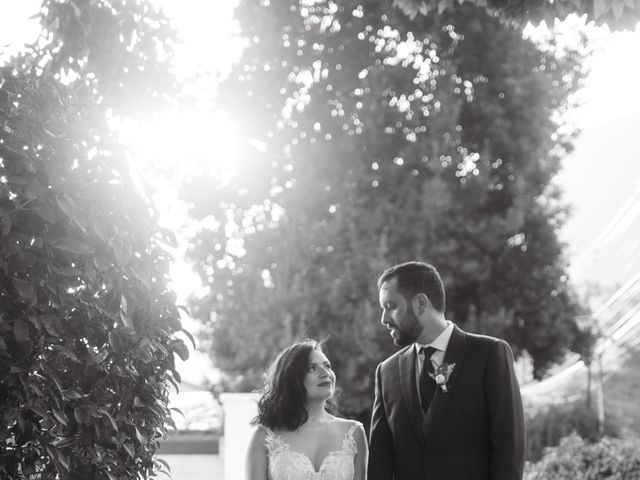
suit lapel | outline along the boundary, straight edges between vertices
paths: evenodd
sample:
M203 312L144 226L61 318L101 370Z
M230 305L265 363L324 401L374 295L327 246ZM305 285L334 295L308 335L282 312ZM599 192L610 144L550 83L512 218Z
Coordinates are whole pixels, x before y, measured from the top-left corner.
M461 369L467 346L464 332L455 325L445 354L444 362L451 365L456 364L446 384L449 392L443 393L440 386L437 387L430 406L424 418L423 426L425 438L425 444L427 451L430 444L433 440L443 419L449 399L454 392L454 388L455 381Z
M412 427L418 439L421 446L424 447L424 439L422 427L423 418L423 414L419 399L416 381L416 355L414 345L410 345L400 354L399 359L400 380L403 397L408 409Z

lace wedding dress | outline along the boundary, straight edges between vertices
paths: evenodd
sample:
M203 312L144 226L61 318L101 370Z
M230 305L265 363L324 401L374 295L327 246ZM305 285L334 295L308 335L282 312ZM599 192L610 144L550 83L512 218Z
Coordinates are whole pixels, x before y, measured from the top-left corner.
M269 472L271 480L354 480L354 458L357 452L357 446L353 436L357 424L354 423L344 435L340 450L331 451L323 460L317 472L308 456L302 453L291 450L290 445L286 443L282 437L267 429L266 443L269 462Z

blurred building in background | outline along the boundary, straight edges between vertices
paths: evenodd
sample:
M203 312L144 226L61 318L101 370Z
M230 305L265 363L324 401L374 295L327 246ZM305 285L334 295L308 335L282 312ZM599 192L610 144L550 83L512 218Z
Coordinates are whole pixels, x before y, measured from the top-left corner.
M223 480L223 463L221 457L223 426L223 416L222 407L211 391L202 386L191 384L183 381L180 385L180 392L172 394L170 402L171 407L179 409L181 413L174 411L173 418L176 424L177 430L169 433L168 438L161 442L159 457L168 463L171 469L172 480Z

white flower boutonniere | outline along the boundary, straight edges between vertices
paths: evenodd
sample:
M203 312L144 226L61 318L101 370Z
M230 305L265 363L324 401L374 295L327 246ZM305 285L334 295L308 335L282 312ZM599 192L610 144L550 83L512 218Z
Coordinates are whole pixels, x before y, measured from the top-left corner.
M453 371L456 364L449 364L444 362L436 368L434 373L429 373L429 376L434 379L437 385L439 385L443 393L448 393L447 383L451 374Z

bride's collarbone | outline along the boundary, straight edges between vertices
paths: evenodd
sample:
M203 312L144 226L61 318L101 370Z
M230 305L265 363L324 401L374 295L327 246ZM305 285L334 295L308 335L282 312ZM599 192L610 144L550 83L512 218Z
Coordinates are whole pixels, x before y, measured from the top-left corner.
M284 432L280 435L292 451L304 454L316 466L322 463L323 459L333 452L341 451L343 446L343 441L349 427L347 421L334 421L330 422L321 422L314 424L305 424L290 432Z
M340 419L332 419L334 420L311 423L307 422L291 433L300 438L310 436L314 438L324 438L330 441L333 439L337 439L341 440L347 432L350 427L350 422Z

